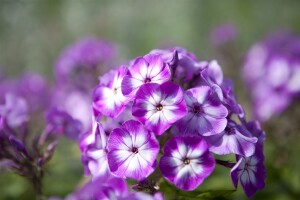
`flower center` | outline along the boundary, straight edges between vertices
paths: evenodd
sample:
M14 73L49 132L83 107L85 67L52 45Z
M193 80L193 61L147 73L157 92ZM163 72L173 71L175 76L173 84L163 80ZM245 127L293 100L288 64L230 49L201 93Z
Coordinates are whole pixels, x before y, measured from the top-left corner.
M190 159L189 158L185 158L183 161L185 165L189 165L190 163Z
M201 111L202 110L200 105L194 105L192 112L196 114L199 114Z
M233 127L226 126L228 127L225 128L225 132L229 135L231 135L235 134L235 131Z
M144 82L147 83L151 82L151 79L147 77L148 78L145 78Z
M117 93L117 88L113 88L115 89L113 91L116 96Z
M163 109L163 105L161 105L160 102L157 106L156 104L156 109L157 111L161 111Z
M138 149L136 147L132 147L131 151L135 154L139 153L138 152Z

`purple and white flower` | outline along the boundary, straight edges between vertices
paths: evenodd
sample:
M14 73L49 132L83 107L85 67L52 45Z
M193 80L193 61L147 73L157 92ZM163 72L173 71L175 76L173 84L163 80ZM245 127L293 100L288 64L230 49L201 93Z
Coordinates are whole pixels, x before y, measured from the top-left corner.
M300 92L300 62L299 57L300 41L299 37L288 32L278 32L272 34L265 39L253 45L247 55L242 72L244 80L251 92L254 115L261 121L265 121L271 118L271 117L284 111L299 94Z
M99 122L94 121L92 131L83 135L80 140L80 147L82 151L82 161L85 165L85 174L92 174L94 178L99 176L103 176L109 174L110 172L108 165L107 156L107 148L106 150L107 142L107 137L102 126Z
M217 154L223 155L232 153L243 156L247 156L248 157L254 154L255 149L255 145L257 141L257 138L252 136L252 135L247 129L247 128L234 122L234 121L230 120L227 125L225 129L225 130L218 134L206 137L205 136L206 141L210 144L210 151Z
M78 120L75 119L63 110L54 107L54 108L49 109L49 110L46 115L47 125L49 129L50 130L56 134L61 135L63 134L71 139L76 140L77 140L83 129L82 123Z
M107 75L104 76L104 81L100 79L100 84L94 89L93 96L93 108L105 116L107 116L113 118L117 117L125 108L127 103L128 103L129 99L122 94L121 89L121 83L123 79L123 78L127 72L127 68L125 66L121 66L120 68L115 70ZM112 79L108 82L106 81L107 77L108 76L112 76Z
M172 124L180 119L186 115L187 111L186 104L183 97L183 92L181 88L177 85L171 82L167 82L161 85L153 83L149 83L141 86L136 95L132 109L132 115L145 125L148 129L154 132L155 134L160 135L169 128Z
M183 190L193 190L199 186L212 172L215 166L215 162L213 157L208 150L208 144L201 137L197 136L189 136L181 137L175 136L168 141L165 145L164 150L164 154L161 159L159 164L161 172L166 179L170 181L174 184L179 188Z
M247 157L241 156L237 156L237 164L232 168L231 173L231 178L234 185L237 189L238 183L239 180L246 194L249 198L253 196L257 191L262 189L265 187L266 171L264 164L264 157L263 153L262 148L257 148L254 155Z
M160 56L156 55L149 54L144 57L140 57L136 59L132 66L131 65L128 69L128 75L125 76L122 82L122 93L127 96L131 96L135 94L141 86L145 84L146 83L154 83L161 84L168 81L170 79L171 73L168 65L164 63Z
M25 99L22 98L13 94L7 93L5 96L5 103L4 105L0 105L0 114L2 117L3 123L4 123L11 127L17 127L26 122L29 120L28 110L28 105Z
M93 37L88 38L84 38L72 44L63 51L59 56L55 63L55 74L59 85L71 84L76 86L77 88L88 89L92 87L97 83L97 76L102 73L108 69L108 63L112 63L111 61L116 53L116 47L112 43Z
M112 173L120 177L124 177L133 178L138 180L142 180L153 172L156 166L156 158L159 151L159 145L153 133L144 128L144 127L140 122L132 120L128 120L119 128L117 128L112 131L108 139L108 159L109 167Z
M120 197L129 195L130 194L125 180L111 175L107 175L109 176L100 176L95 179L92 180L85 185L84 186L73 193L68 195L65 199L68 200L103 200L120 199Z
M222 105L221 102L211 87L207 86L202 86L190 89L186 91L185 96L185 101L188 108L188 112L186 116L176 123L178 130L174 131L181 135L188 134L196 134L206 136L213 135L217 134L221 132L225 129L227 122L226 115L227 117L228 112L225 106Z

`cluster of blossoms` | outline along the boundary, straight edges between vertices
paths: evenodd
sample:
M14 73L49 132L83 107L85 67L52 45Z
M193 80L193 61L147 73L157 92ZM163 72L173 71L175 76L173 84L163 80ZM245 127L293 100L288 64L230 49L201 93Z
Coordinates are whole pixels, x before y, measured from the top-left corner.
M232 81L223 79L223 74L221 68L216 61L198 61L195 55L181 48L163 50L153 50L148 54L132 60L128 66L121 66L108 72L99 78L99 83L94 90L92 95L93 107L93 129L82 135L80 139L80 147L86 175L91 174L93 178L89 184L93 185L104 178L108 180L123 181L127 178L135 179L139 183L131 187L137 191L145 191L153 195L159 192L159 183L166 181L172 183L181 190L195 190L207 178L213 173L216 163L231 168L231 177L235 188L240 182L247 196L252 197L258 190L263 189L266 176L264 164L263 146L265 135L257 121L246 121L243 109L237 102L234 94ZM106 182L100 189L94 192L88 192L91 199L103 199L104 193L107 199L115 198L124 199L124 193L108 187ZM236 154L236 162L215 159L213 154L221 155Z
M89 129L92 123L91 118L92 113L90 96L92 92L93 87L97 82L98 75L107 65L108 60L111 60L115 53L114 46L107 42L94 38L86 38L72 45L61 54L56 62L55 67L56 83L54 86L50 86L45 78L38 73L28 72L15 79L5 76L4 71L0 70L0 169L9 169L26 178L32 183L39 199L45 199L42 195L42 181L45 169L45 165L51 158L59 140L60 136L64 135L71 139L77 141L80 134Z
M288 107L293 100L299 96L300 90L300 50L300 38L287 32L279 32L273 34L262 41L254 45L250 50L246 58L243 70L244 79L251 91L254 113L257 118L262 121L265 121L274 115L278 114Z

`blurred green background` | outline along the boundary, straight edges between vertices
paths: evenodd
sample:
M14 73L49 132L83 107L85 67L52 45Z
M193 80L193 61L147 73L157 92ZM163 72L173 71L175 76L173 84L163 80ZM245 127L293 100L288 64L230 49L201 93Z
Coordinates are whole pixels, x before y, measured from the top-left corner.
M125 61L148 52L152 49L164 46L179 45L195 53L200 60L218 59L223 67L225 76L235 79L237 95L242 105L246 107L249 113L250 103L239 75L239 71L242 65L241 59L252 44L261 39L267 34L282 28L289 29L297 33L300 29L300 0L253 0L249 1L233 0L222 1L212 0L156 0L152 1L140 0L109 0L105 1L89 0L46 0L42 1L34 0L30 1L20 0L13 1L0 0L0 65L10 76L15 76L26 70L34 70L53 80L53 64L60 51L69 44L84 36L97 36L108 40L117 44L119 51L118 62ZM296 199L300 197L300 163L299 156L300 150L299 139L300 113L299 105L294 104L291 108L278 117L263 125L267 133L267 141L265 152L268 177L266 187L263 191L258 192L254 199ZM82 178L82 168L79 151L73 142L64 139L60 143L53 159L48 166L48 172L45 177L44 185L46 196L63 196L72 191L77 186ZM26 181L15 175L5 173L0 175L0 199L34 199L32 188ZM227 58L226 49L219 49L213 45L210 39L211 30L216 27L225 23L231 23L237 26L238 32L236 40L231 44L236 53ZM213 175L202 185L203 189L233 189L228 170L218 166ZM247 199L241 188L227 199Z

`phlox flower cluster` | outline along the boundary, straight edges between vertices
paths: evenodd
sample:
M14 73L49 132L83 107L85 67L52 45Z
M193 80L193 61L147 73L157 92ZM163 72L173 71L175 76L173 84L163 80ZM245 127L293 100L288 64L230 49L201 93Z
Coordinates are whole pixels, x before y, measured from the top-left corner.
M242 106L238 103L234 93L233 84L231 80L224 79L222 70L217 61L199 61L195 55L182 48L179 47L165 50L157 49L143 56L134 59L127 65L123 65L108 72L100 77L98 85L94 88L92 96L93 116L93 128L81 136L79 143L86 175L92 174L92 185L99 179L116 179L123 181L128 178L136 180L138 184L133 186L133 190L147 192L151 194L160 194L159 184L164 181L171 183L181 190L191 191L197 189L213 172L217 163L232 169L230 173L235 188L240 183L248 197L253 196L257 190L263 189L266 176L264 164L263 146L265 135L257 121L247 121ZM107 193L101 189L90 193L94 198L102 199L101 195L106 193L106 198L125 198L123 192L114 191ZM227 155L236 154L236 162L215 159L213 155Z
M295 99L299 97L300 87L300 57L299 53L300 45L300 38L288 32L276 32L267 37L263 40L258 42L251 47L246 57L243 70L243 76L251 94L254 113L256 118L262 121L266 121L275 115L277 115L285 110Z

